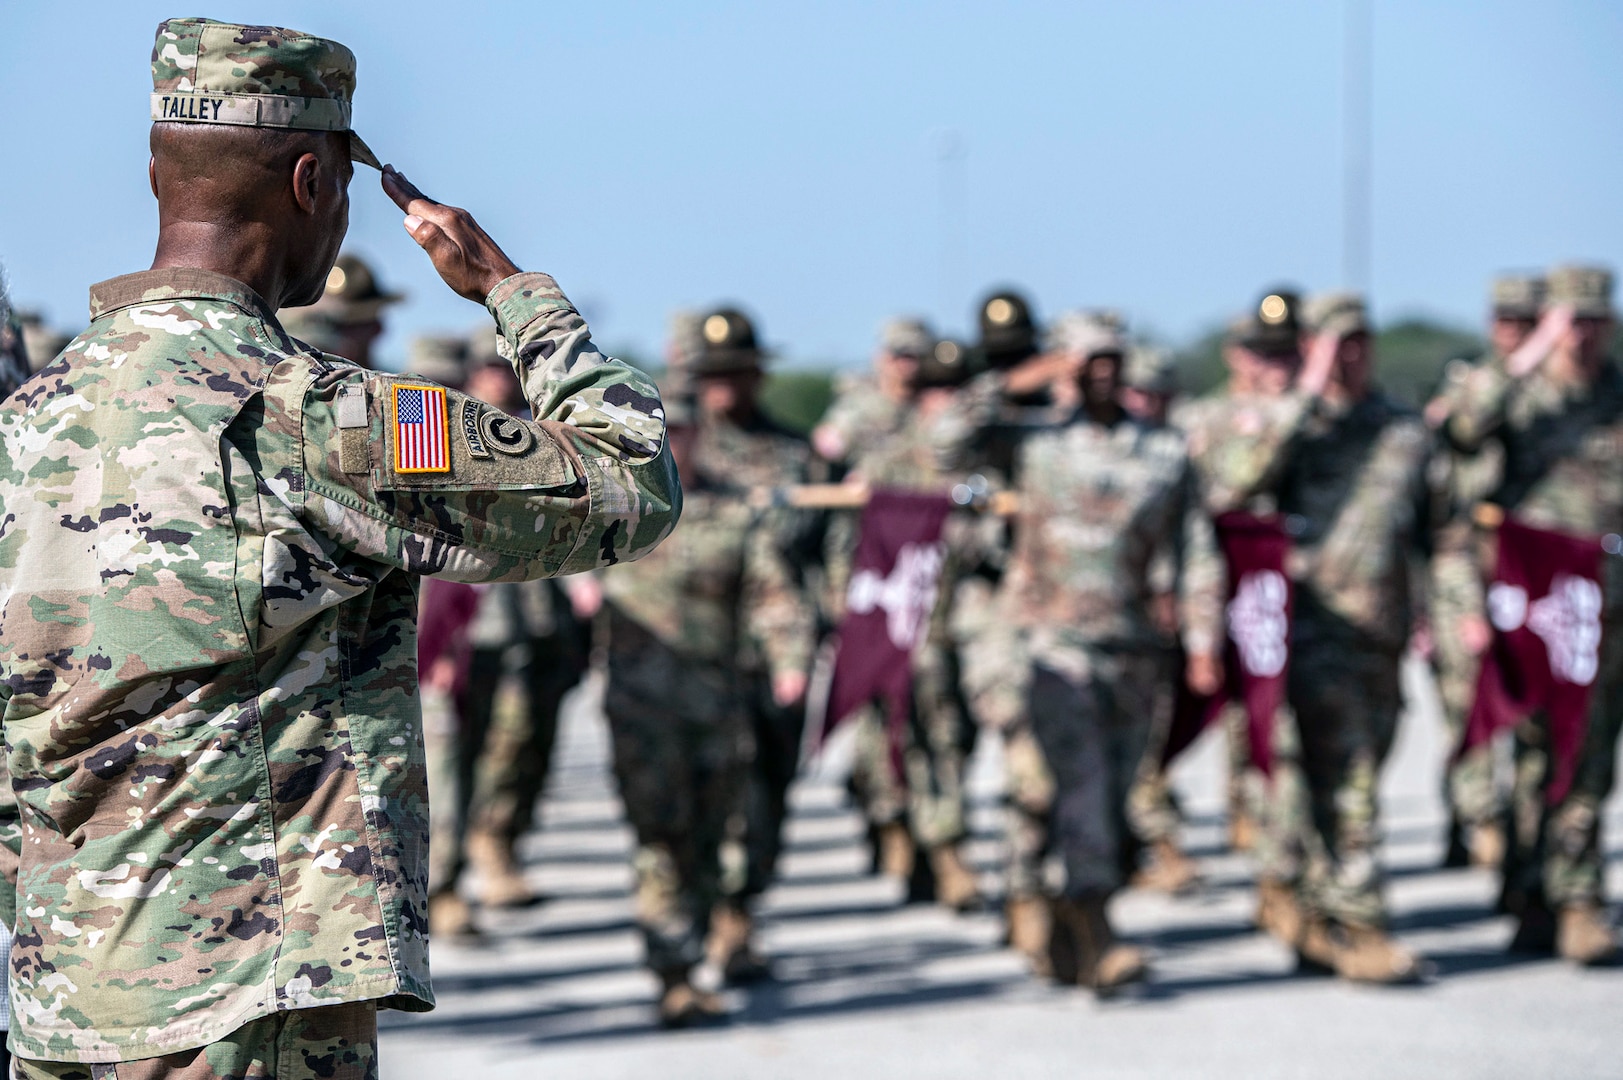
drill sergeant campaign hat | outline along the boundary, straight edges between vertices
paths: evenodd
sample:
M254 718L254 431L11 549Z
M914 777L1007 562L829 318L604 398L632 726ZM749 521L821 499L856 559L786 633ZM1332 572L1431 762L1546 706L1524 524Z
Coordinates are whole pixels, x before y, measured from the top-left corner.
M156 122L210 123L269 128L348 133L352 160L381 170L380 160L351 127L352 101L356 84L356 58L348 48L336 42L284 28L233 24L189 18L167 20L158 26L152 56L151 119Z
M1343 337L1371 332L1365 301L1359 293L1346 291L1337 291L1314 296L1304 305L1302 319L1309 334L1333 334Z
M1242 347L1263 355L1278 355L1298 352L1301 329L1301 303L1299 293L1293 289L1281 287L1267 291L1238 327L1237 340Z
M722 307L709 313L699 322L698 348L692 360L691 371L695 376L733 374L759 370L765 355L758 344L754 326L749 318L736 308Z
M1493 319L1537 319L1542 308L1546 292L1546 281L1541 274L1501 274L1493 280L1490 290L1490 299Z
M1038 334L1030 306L1021 294L1008 290L1002 290L989 295L980 306L978 318L981 350L993 367L1007 367L1019 362L1036 352Z
M1611 319L1614 313L1611 300L1613 288L1613 273L1604 267L1569 264L1551 269L1547 281L1547 291L1544 301L1545 308L1567 305L1573 307L1576 318Z
M962 386L974 372L969 351L959 342L949 339L939 341L920 359L915 384L921 388L948 388Z
M924 321L916 318L894 318L886 321L881 328L879 336L879 349L892 355L922 359L932 351L937 339Z

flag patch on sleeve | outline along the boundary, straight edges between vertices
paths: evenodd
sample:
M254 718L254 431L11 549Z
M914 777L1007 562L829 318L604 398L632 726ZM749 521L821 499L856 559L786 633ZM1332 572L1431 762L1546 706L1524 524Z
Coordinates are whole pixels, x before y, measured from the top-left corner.
M446 398L444 389L428 386L394 385L394 420L395 472L400 473L444 473L450 471Z

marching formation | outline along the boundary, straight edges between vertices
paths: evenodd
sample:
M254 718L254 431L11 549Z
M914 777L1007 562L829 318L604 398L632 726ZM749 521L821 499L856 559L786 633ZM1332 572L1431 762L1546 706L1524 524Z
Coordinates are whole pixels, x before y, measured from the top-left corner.
M1170 355L1132 340L1113 311L1070 311L1040 329L1024 297L1004 291L983 302L977 342L942 340L916 318L883 326L870 375L846 381L807 438L781 427L760 405L767 360L752 322L735 307L674 317L663 385L667 431L686 497L682 526L647 559L559 582L425 589L420 653L436 811L429 925L437 936L478 936L457 876L464 858L480 866L480 903L502 907L532 900L513 855L543 781L560 700L599 650L617 781L636 837L637 910L666 1025L701 1023L724 1013L702 964L739 984L771 974L753 938L752 901L771 883L796 767L841 723L855 727L850 792L868 825L874 871L905 881L909 899L974 912L990 902L966 857L965 765L979 738L1000 739L1007 776L1002 904L1009 942L1040 976L1108 993L1148 974L1144 953L1115 936L1108 901L1127 886L1187 892L1199 873L1182 851L1167 765L1210 724L1229 741L1230 841L1256 856L1258 926L1296 952L1301 968L1377 984L1420 980L1426 963L1386 934L1377 785L1403 709L1399 668L1416 651L1434 670L1456 750L1444 782L1453 816L1448 860L1502 871L1502 909L1520 918L1513 947L1602 964L1617 952L1601 900L1599 811L1609 791L1617 728L1609 578L1623 528L1623 405L1609 358L1611 274L1561 266L1545 277L1505 277L1494 284L1489 355L1450 364L1434 401L1415 411L1380 390L1368 313L1360 296L1269 290L1224 336L1227 383L1206 397L1182 400ZM485 340L420 339L411 368L504 408L522 407L510 370ZM345 256L334 274L366 283L352 309L329 297L308 328L330 349L389 301L363 263ZM1563 573L1536 570L1567 550L1589 553Z

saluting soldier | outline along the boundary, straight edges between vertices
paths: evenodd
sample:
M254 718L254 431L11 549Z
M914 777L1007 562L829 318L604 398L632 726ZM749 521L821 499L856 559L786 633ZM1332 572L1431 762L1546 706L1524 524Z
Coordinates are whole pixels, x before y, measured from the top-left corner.
M1614 322L1612 271L1600 267L1569 264L1550 271L1539 328L1501 364L1483 364L1470 373L1444 429L1454 446L1469 453L1497 441L1504 455L1499 482L1484 502L1498 513L1473 515L1489 534L1496 517L1604 544L1601 623L1583 745L1568 790L1552 804L1551 717L1541 709L1515 730L1516 788L1506 872L1506 900L1519 919L1514 948L1551 953L1583 965L1615 961L1619 947L1604 906L1601 812L1615 784L1615 753L1623 716L1623 628L1619 600L1623 591L1623 467L1623 376L1610 352ZM1492 567L1482 566L1483 581Z
M490 311L535 414L526 421L420 379L386 375L304 348L285 333L276 311L318 297L345 235L353 163L380 164L350 126L355 57L339 43L280 28L176 18L159 25L152 55L151 179L161 219L153 268L93 286L90 325L38 381L0 405L0 513L9 523L0 542L0 700L18 812L6 824L6 921L16 918L12 1039L23 1076L85 1076L87 1063L146 1061L141 1076L313 1075L374 1076L377 1008L430 1009L425 900L427 821L415 651L416 586L420 574L472 581L544 577L642 557L675 525L680 498L655 387L636 371L599 353L579 315L549 275L521 272L466 212L428 199L391 167L382 184L449 287Z
M1498 869L1505 855L1505 833L1501 819L1505 804L1496 772L1493 745L1461 748L1481 666L1481 656L1490 642L1483 589L1476 558L1476 531L1470 515L1477 504L1492 495L1502 477L1503 448L1496 438L1487 438L1469 453L1447 446L1434 455L1430 471L1436 538L1428 583L1431 661L1452 743L1463 751L1447 767L1443 790L1451 814L1444 866L1478 865ZM1501 275L1492 284L1488 353L1474 362L1455 358L1445 366L1442 387L1425 408L1425 421L1435 430L1443 429L1462 398L1474 366L1500 365L1524 343L1537 324L1546 287L1540 275Z

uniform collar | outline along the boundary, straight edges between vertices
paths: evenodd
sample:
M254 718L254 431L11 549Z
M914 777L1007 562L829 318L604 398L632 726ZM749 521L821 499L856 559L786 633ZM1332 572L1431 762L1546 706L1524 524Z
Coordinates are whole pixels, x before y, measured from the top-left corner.
M261 320L275 324L275 312L251 287L226 275L198 268L164 268L123 275L92 286L90 292L90 315L93 320L116 310L141 304L186 299L211 300L230 304Z

